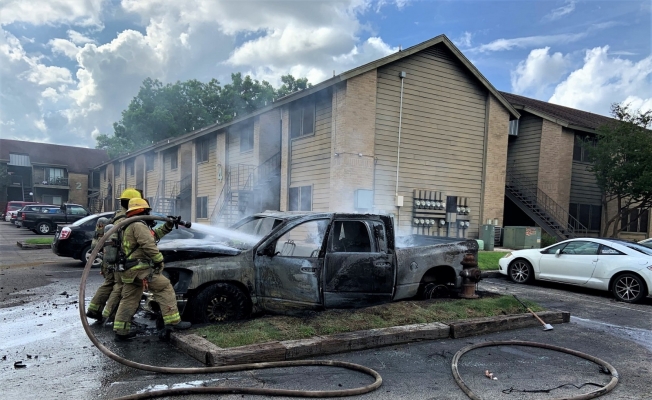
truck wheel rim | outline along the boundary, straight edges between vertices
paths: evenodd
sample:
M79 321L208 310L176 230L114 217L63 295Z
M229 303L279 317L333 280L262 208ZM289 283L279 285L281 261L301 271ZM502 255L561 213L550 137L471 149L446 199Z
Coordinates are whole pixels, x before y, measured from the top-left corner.
M49 233L50 229L49 228L47 225L41 224L43 225L40 225L39 229L41 233Z
M211 301L207 308L207 312L209 321L214 322L219 322L228 320L232 312L233 304L229 300L227 296L215 296Z

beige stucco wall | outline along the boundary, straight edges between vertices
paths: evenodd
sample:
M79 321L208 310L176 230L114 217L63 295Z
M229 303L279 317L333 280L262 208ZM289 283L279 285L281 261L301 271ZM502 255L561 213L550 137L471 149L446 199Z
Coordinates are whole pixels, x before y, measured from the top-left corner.
M509 122L509 111L492 95L488 93L487 129L486 144L485 169L483 181L483 195L482 208L480 218L481 223L489 218L498 220L501 227L503 222L506 169Z
M377 76L376 69L347 80L345 86L338 85L333 96L332 105L333 109L332 120L331 160L330 183L330 211L355 211L354 202L355 191L359 189L373 190L374 178L374 163L375 155L374 148L376 113L376 98Z

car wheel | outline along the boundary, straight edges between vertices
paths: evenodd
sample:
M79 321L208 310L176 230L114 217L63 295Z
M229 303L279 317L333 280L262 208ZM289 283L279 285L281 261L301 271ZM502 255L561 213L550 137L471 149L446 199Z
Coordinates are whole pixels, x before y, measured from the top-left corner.
M225 283L215 283L202 290L193 302L194 307L194 322L199 323L215 323L243 319L249 315L251 307L249 298L244 292L234 285Z
M634 303L640 301L647 293L647 289L644 280L635 274L627 273L618 276L614 281L612 287L612 291L617 300L629 303Z
M48 234L52 232L52 229L50 225L46 222L42 222L37 225L36 229L39 234Z
M513 282L518 283L530 283L533 279L533 269L531 265L528 261L521 259L517 259L510 264L508 269L508 273L509 277Z
M84 264L85 265L90 257L92 252L92 249L90 245L89 245L85 247L81 253L80 259ZM98 255L94 260L91 266L93 268L100 267L102 264L102 256L101 258L102 253L98 253Z

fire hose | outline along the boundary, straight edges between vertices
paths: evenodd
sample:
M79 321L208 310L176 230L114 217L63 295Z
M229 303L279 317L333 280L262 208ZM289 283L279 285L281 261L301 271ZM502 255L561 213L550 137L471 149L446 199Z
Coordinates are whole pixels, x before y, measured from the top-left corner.
M79 311L82 325L87 335L94 345L105 355L116 362L135 369L166 374L195 374L218 373L293 367L318 366L337 367L360 372L374 378L374 382L368 385L349 389L327 390L298 390L240 387L201 387L166 389L120 397L116 400L135 400L177 395L200 394L243 394L277 396L321 398L326 397L347 397L371 392L382 386L382 377L375 370L359 364L333 360L307 360L254 363L226 366L185 368L156 366L135 362L119 356L102 344L91 330L85 315L85 288L92 264L106 240L123 226L138 221L169 221L174 223L173 219L157 216L136 216L120 221L100 239L89 257L82 274L79 293ZM455 381L468 397L474 400L481 399L465 384L458 371L458 363L462 356L472 350L484 347L507 345L537 347L570 354L593 362L601 366L611 374L611 381L605 386L593 391L573 397L564 397L569 400L581 400L594 398L607 393L615 387L619 379L617 371L608 363L596 357L570 349L542 343L519 341L490 341L467 346L458 351L453 358L451 368Z
M372 369L358 364L332 360L311 360L289 361L255 363L227 366L185 368L153 366L132 361L119 356L106 347L99 341L91 330L85 315L85 286L93 261L97 256L105 241L122 227L135 221L152 221L156 220L175 222L168 218L157 216L135 216L119 222L100 239L89 257L82 274L79 293L79 311L82 325L87 335L94 345L105 355L116 362L135 369L166 374L197 374L233 372L247 370L312 366L318 366L337 367L357 371L372 377L375 381L368 385L356 388L318 391L241 387L200 387L167 389L120 397L119 400L156 398L166 396L194 394L243 394L277 396L322 398L327 397L343 397L364 394L375 390L382 385L382 378L379 373Z

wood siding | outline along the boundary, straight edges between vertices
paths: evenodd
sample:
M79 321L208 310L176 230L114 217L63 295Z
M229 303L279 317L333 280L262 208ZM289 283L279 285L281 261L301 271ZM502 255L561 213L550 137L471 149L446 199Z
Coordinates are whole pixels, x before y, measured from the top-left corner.
M146 171L146 185L145 189L146 197L156 198L158 185L161 178L159 167L159 159L158 155L154 156L153 169L150 171Z
M472 212L471 227L466 230L467 237L477 237L482 183L487 90L442 46L436 46L378 69L375 151L376 158L374 202L377 211L396 212L394 204L396 179L399 114L401 80L399 76L400 71L405 71L400 153L399 180L399 195L404 195L404 205L401 209L400 229L411 232L412 220L413 189L424 189L440 191L450 196L468 197Z
M164 171L162 180L178 182L180 181L180 170L179 166L180 164L178 147L167 151L164 155ZM177 168L173 170L171 167L171 156L175 151L177 154Z
M196 168L196 197L208 197L208 204L207 217L210 217L216 202L217 171L216 166L218 164L217 157L217 139L215 133L208 138L209 143L209 157L208 161L198 163Z
M243 185L247 178L247 168L255 165L253 149L242 152L240 150L240 137L242 129L253 129L253 120L249 120L246 124L235 126L228 130L227 139L227 163L231 176L231 185L232 189L236 189L237 181L236 177L238 169L238 165L240 165L240 182L241 180Z
M289 187L312 186L312 211L329 211L330 193L329 194L330 178L332 108L331 97L321 94L312 98L316 101L315 122L315 134L296 138L290 140L290 160Z
M514 169L528 179L534 182L538 180L540 149L542 125L542 118L526 114L519 119L519 125L518 136L509 139L507 162L507 170Z
M597 205L601 205L601 192L596 181L595 174L587 169L590 165L589 163L573 161L572 166L571 186L570 195L570 203Z

